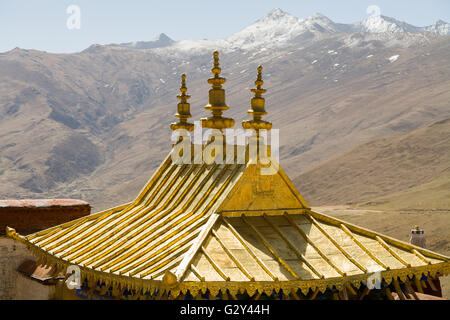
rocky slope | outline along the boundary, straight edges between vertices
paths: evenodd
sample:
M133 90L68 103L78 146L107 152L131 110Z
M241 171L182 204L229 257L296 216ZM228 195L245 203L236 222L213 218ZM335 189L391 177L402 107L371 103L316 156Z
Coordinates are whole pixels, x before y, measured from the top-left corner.
M428 209L443 210L450 210L450 118L407 133L398 133L374 139L343 154L329 160L300 175L294 181L298 188L303 191L304 197L314 205L333 204L355 204L359 203L366 207L386 210L390 209L401 210Z
M379 136L410 131L450 116L450 58L450 37L428 32L355 32L355 26L337 24L321 15L300 20L276 9L252 25L227 39L171 42L165 39L159 44L91 46L83 52L71 54L52 54L38 51L17 49L0 54L0 198L57 197L75 197L90 201L96 210L133 199L171 147L169 123L173 121L181 73L187 73L193 121L208 114L203 108L207 101L212 49L221 49L221 67L228 80L225 86L229 108L226 114L236 119L239 127L241 120L246 119L257 65L263 64L268 116L276 129L280 128L281 164L292 177L326 160ZM271 24L277 28L264 28Z

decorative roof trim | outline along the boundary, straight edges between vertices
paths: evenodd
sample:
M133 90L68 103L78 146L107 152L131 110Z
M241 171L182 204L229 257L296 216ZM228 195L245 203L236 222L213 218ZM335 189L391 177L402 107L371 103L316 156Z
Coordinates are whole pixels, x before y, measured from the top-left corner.
M156 290L162 290L181 293L192 292L190 293L211 291L212 292L218 292L221 290L229 290L231 294L237 294L245 291L251 296L256 292L270 294L274 291L282 290L288 292L292 290L299 289L305 294L310 290L319 290L323 292L334 287L338 290L349 284L357 288L366 283L367 279L372 274L362 274L350 276L342 276L333 278L309 280L277 281L260 281L256 282L252 281L229 281L195 282L189 281L183 282L179 282L169 285L160 280L147 279L143 279L135 277L124 276L114 273L107 273L80 266L81 278L91 283L103 282L108 286L112 285L113 287L146 292L156 292ZM449 261L445 261L437 264L389 270L384 270L380 272L381 278L385 280L387 284L391 284L392 280L399 279L403 282L414 277L419 278L423 275L433 277L450 274L450 265ZM39 263L48 266L56 266L56 273L62 272L65 273L66 268L72 264L54 256L27 241L24 237L17 234L13 228L7 228L7 236L26 244L29 248L31 252L39 258ZM372 235L373 232L347 224L346 228L353 229L358 228L360 233ZM329 221L336 224L341 222L336 219L328 217ZM448 260L448 258L436 254L431 252L433 256ZM383 236L384 240L390 242L389 237ZM411 247L412 246L398 241L402 245ZM421 249L422 253L429 250ZM317 216L323 215L313 212Z

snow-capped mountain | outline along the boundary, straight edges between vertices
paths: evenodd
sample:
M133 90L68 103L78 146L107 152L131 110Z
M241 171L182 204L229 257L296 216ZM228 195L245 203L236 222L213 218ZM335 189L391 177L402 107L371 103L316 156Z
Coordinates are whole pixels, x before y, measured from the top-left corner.
M345 33L353 31L353 27L349 25L336 23L334 22L324 15L319 13L317 13L305 19L301 19L300 22L304 27L310 31L320 33Z
M442 20L438 20L438 21L433 24L433 25L426 27L422 28L426 31L434 33L441 35L450 35L450 23L448 23Z
M253 24L225 39L225 41L235 47L245 48L256 47L267 42L268 38L275 45L288 41L302 33L307 31L306 27L302 24L300 19L279 9L274 9L265 16L258 20Z
M375 15L366 19L359 23L354 24L354 31L373 33L410 33L429 32L434 33L440 35L450 35L450 24L444 21L439 20L430 26L423 27L419 27L388 17L380 15Z
M355 27L359 28L361 32L378 33L390 33L405 32L409 32L413 33L422 31L422 29L414 26L407 23L396 20L396 19L380 15L374 15L359 23L355 24Z
M303 35L308 35L313 38L324 34L344 33L354 29L353 26L335 23L325 16L318 13L311 16L305 19L300 19L278 8L271 11L251 25L225 39L211 40L184 40L174 43L170 49L194 52L208 48L214 47L226 51L237 49L248 50L265 47L266 49L285 45L291 41Z
M311 33L312 35L336 33L341 31L341 27L323 15L318 13L311 16L305 19L300 19L278 8L273 10L253 24L224 40L233 47L239 47L244 49L248 49L258 47L264 44L265 45L275 46L284 44L306 33Z
M328 35L361 33L372 39L380 33L379 40L389 41L398 34L407 34L404 38L408 45L412 43L417 39L423 39L423 37L414 35L423 32L430 32L441 35L450 35L450 24L440 20L431 26L419 27L388 17L380 15L374 15L358 23L349 24L335 23L324 15L317 13L305 19L298 18L278 8L273 10L244 29L224 39L210 40L183 40L175 42L163 33L155 41L124 43L117 46L139 49L154 49L161 50L165 53L197 54L206 50L218 49L225 52L237 50L265 50L289 45L296 41L312 41ZM396 39L392 43L399 43Z

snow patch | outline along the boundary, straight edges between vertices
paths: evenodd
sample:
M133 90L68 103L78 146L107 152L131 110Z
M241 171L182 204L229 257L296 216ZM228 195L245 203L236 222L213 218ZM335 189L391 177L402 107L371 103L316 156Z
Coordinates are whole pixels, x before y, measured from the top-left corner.
M391 56L388 60L392 63L398 60L399 56L400 55L393 55L395 56Z

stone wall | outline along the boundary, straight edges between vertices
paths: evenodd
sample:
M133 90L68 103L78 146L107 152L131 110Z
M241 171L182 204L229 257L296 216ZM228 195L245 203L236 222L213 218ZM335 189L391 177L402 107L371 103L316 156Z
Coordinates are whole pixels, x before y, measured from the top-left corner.
M12 227L19 233L23 235L29 234L41 230L90 214L90 205L85 201L69 199L43 199L29 200L0 200L0 235L4 235L6 226Z
M56 199L46 200L0 200L0 300L11 299L23 299L27 300L36 299L43 300L55 298L55 285L49 285L44 282L34 279L29 276L18 271L19 266L23 263L28 260L36 261L36 258L28 250L25 245L14 240L4 236L6 226L12 227L20 234L25 235L73 220L90 214L90 205L85 201L65 199L60 200Z
M36 260L27 249L25 245L9 238L0 237L0 300L21 299L29 299L27 300L36 299L42 300L51 299L53 296L55 291L54 286L49 285L45 285L34 279L17 271L18 267L26 260Z

